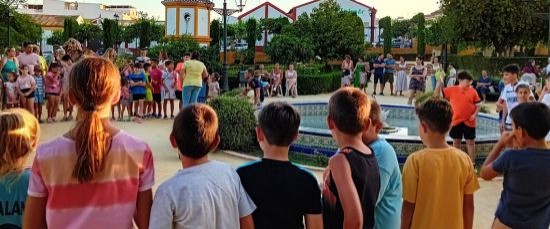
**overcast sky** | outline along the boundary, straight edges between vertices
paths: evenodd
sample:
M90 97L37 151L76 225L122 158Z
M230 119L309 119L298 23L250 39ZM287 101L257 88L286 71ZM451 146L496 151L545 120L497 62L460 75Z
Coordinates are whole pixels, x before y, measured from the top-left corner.
M438 0L359 0L360 2L378 9L377 17L391 16L392 18L401 17L409 18L420 12L428 14L438 9ZM161 0L76 0L79 2L99 3L110 4L118 4L131 5L135 7L140 11L144 11L151 15L158 17L162 20L164 20L165 7L161 4ZM287 12L295 6L309 1L307 0L273 0L272 3ZM242 0L247 1L244 11L251 9L260 4L266 2L263 0ZM235 0L228 0L228 8L236 8ZM217 7L221 7L224 0L213 0ZM28 3L42 3L42 0L28 0ZM212 16L216 18L217 14L213 12ZM64 0L67 1L74 1L72 0Z

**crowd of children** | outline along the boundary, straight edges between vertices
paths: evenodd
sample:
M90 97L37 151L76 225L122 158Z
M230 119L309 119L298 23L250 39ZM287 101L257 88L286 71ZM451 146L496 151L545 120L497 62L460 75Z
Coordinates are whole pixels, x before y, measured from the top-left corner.
M48 142L38 145L40 130L37 118L31 113L39 77L29 75L25 65L17 81L11 73L10 78L26 109L9 109L0 113L0 217L0 228L132 228L219 228L353 228L472 228L474 217L474 194L480 187L469 155L446 143L446 138L450 131L468 139L472 119L463 119L476 113L479 97L471 95L465 102L456 102L455 96L469 92L470 75L462 73L457 74L458 86L441 90L445 99L433 98L416 107L419 135L426 148L409 155L401 175L394 149L378 134L383 127L380 106L359 89L343 88L334 93L329 100L327 122L330 131L340 150L330 159L320 186L312 174L289 162L289 146L297 139L301 116L290 104L282 102L269 103L259 112L256 136L264 155L261 161L249 163L234 170L227 164L210 160L208 155L216 150L220 142L217 113L207 105L193 103L179 111L174 120L169 140L178 153L183 169L159 186L153 197L154 173L153 154L148 143L117 128L110 120L112 104L122 104L131 109L134 101L137 121L148 112L144 105L147 87L152 87L152 96L158 98L159 87L166 101L170 103L177 88L173 62L165 61L167 71L153 74L158 65L155 59L149 67L136 62L121 73L110 60L90 56L70 67L69 87L63 92L59 76L61 66L53 65L44 80L44 92L55 97L64 92L79 112L75 126L66 133ZM550 224L550 152L546 140L550 127L550 108L546 104L532 101L532 97L517 81L516 66L506 66L504 73L513 90L502 97L509 111L510 127L488 156L481 171L481 178L491 179L503 173L503 190L495 216L493 228L548 228ZM550 81L541 94L541 101L549 102ZM31 169L23 166L36 149L36 155ZM153 109L156 118L162 109ZM251 70L247 77L255 78Z

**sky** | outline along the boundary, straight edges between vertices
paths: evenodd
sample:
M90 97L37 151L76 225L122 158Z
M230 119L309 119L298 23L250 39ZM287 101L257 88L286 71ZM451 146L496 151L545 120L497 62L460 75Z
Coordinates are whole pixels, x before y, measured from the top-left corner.
M394 18L401 17L410 18L419 12L428 14L438 9L438 0L357 0L378 10L377 17L380 18L387 16ZM140 11L146 12L150 15L161 18L159 20L164 20L165 7L161 4L161 0L76 0L80 2L128 5L131 5L135 7ZM270 2L287 12L293 7L309 1L310 0L273 0ZM265 2L265 0L242 0L247 1L244 11L251 9ZM236 8L235 0L228 0L228 8ZM216 5L215 7L221 7L224 0L213 0ZM41 0L28 0L28 3L41 3ZM211 15L216 18L216 12ZM64 0L68 2L73 0Z

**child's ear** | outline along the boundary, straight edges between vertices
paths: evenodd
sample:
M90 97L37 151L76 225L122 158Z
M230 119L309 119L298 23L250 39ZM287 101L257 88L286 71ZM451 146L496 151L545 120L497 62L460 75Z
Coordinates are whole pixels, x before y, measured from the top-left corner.
M170 133L170 135L169 139L171 144L173 148L178 148L176 139L175 138L172 133L171 135Z
M256 127L256 134L257 140L258 142L262 142L264 139L264 134L260 127Z
M216 134L216 137L215 137L213 145L216 146L212 148L217 149L218 149L218 147L220 143L221 139L219 134Z
M116 105L120 100L121 94L121 90L116 90L115 94L115 98L114 96L112 100L112 105Z
M418 130L424 132L422 133L427 133L427 126L425 122L421 121L420 124L420 128L422 129Z
M327 116L327 122L329 130L333 130L335 127L335 125L333 121L330 116Z

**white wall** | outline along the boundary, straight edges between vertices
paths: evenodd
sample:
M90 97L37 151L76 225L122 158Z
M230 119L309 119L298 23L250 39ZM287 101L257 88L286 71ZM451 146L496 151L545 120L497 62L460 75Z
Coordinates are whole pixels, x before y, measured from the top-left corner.
M194 8L180 8L179 11L179 20L180 18L179 25L179 34L182 35L189 34L187 35L195 36L194 32L195 14ZM188 23L185 19L185 15L187 14L188 14L190 15L190 19Z
M95 3L88 3L78 2L78 6L77 10L65 10L65 1L57 0L43 0L43 11L38 11L30 9L24 9L22 8L18 9L18 12L26 14L58 15L65 16L74 16L79 15L86 19L97 19L101 14L101 18L115 19L114 15L117 14L122 17L121 13L126 13L131 14L136 9L121 9L107 10L101 9L101 4Z
M166 34L169 35L176 35L176 8L168 8L166 12Z

